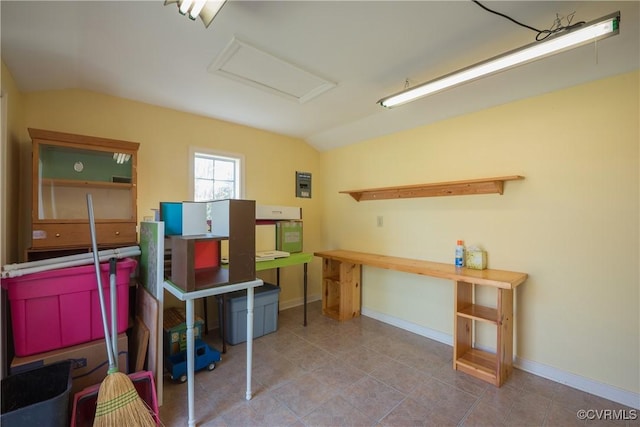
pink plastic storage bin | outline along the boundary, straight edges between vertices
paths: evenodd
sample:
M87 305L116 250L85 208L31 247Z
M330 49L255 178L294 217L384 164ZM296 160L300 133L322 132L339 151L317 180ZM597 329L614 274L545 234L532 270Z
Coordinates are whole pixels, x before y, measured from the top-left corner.
M94 264L47 271L2 280L2 286L7 290L10 303L14 343L16 356L22 357L96 340L104 337L104 333ZM117 261L116 285L117 293L117 322L118 334L127 330L128 322L130 277L137 263L134 259L127 258ZM109 262L100 264L101 278L107 311L108 325L111 326Z

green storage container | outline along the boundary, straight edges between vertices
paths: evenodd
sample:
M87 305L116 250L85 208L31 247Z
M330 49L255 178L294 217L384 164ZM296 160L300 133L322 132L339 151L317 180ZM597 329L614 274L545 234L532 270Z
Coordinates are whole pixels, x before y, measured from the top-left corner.
M303 228L302 221L297 221L294 220L290 221L278 221L276 224L276 250L292 253L302 252L303 244Z

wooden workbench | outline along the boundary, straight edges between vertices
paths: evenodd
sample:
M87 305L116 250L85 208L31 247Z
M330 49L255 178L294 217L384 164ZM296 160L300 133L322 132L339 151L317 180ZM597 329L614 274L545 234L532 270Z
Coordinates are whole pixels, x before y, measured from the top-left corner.
M453 368L467 373L500 387L511 373L513 360L513 292L516 287L526 281L528 275L524 273L490 269L480 270L457 268L452 264L448 264L344 250L314 252L314 255L323 258L323 271L322 290L323 314L340 321L359 316L361 305L361 269L363 265L439 278L453 281L455 285L454 294L454 345ZM496 354L474 348L472 342L474 320L496 325ZM495 308L473 304L474 285L497 287L497 304Z

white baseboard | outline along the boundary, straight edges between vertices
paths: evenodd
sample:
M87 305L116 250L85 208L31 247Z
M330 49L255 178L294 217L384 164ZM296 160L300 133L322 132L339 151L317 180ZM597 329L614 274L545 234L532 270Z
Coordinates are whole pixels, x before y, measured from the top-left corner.
M392 325L416 334L448 345L453 347L453 339L451 335L421 326L405 320L401 319L363 307L361 309L361 314L391 325Z
M636 393L629 391L575 374L536 362L514 356L514 366L522 370L536 375L568 386L633 408L640 409L640 393Z
M304 302L304 298L296 298L291 300L283 301L279 301L279 309L284 310L298 306L302 306ZM317 294L313 295L307 295L307 303L315 302L316 301L321 300L321 294Z
M636 393L568 372L533 361L514 356L514 366L522 370L533 374L568 386L633 408L640 409L640 393ZM361 314L439 342L453 346L453 339L451 335L427 328L377 311L362 307Z

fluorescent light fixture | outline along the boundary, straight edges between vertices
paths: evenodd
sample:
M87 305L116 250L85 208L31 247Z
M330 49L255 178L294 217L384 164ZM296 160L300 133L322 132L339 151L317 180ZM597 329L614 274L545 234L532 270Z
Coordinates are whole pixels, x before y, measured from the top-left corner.
M188 16L191 20L195 20L196 18L200 17L207 29L211 23L226 1L227 0L165 0L164 6L174 3L177 3L180 14Z
M391 108L446 89L467 82L539 59L586 44L592 41L603 39L619 33L620 12L616 12L599 19L592 21L572 30L548 38L541 42L534 43L438 78L379 100L378 103L384 107Z

